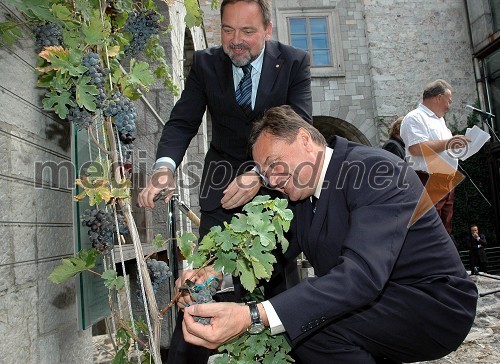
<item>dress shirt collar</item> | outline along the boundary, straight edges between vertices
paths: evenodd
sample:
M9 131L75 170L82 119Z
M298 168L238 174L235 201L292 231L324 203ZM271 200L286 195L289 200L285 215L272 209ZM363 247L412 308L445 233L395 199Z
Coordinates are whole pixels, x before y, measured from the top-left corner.
M421 103L418 106L419 109L428 115L428 117L432 118L441 119L431 110L427 107Z
M262 69L264 54L265 48L265 44L263 48L259 55L254 61L249 64L251 64L253 69L257 71L260 75ZM232 63L233 73L234 74L238 74L239 78L243 77L243 71L241 67L238 67L233 64Z
M326 146L324 162L322 168L317 187L316 188L314 195L319 200L322 189L323 184L328 167L333 154L333 149L327 146Z

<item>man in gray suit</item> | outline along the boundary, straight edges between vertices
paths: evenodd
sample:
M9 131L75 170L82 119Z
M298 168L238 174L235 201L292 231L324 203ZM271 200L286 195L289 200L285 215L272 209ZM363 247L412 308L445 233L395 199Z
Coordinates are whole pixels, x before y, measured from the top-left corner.
M271 334L286 332L292 343L295 353L303 363L375 363L382 358L398 362L426 361L439 358L456 349L467 335L474 320L478 295L476 287L467 274L458 254L435 209L423 213L413 224L409 224L424 189L416 174L397 157L380 149L353 143L336 136L329 145L317 130L305 122L288 106L271 108L254 127L250 140L255 161L272 186L287 196L294 210L290 247L286 253L291 259L302 251L314 268L316 277L306 279L286 291L256 305L247 307L231 303L216 303L192 306L185 309L183 330L186 341L213 348L245 331L256 332L260 323L271 328ZM212 317L211 325L205 326L195 322L193 316ZM317 201L313 210L313 199Z

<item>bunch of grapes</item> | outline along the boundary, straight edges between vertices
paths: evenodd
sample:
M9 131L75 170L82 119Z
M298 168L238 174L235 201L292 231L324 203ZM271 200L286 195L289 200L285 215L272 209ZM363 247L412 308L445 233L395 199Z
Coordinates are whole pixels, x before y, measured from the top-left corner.
M93 247L97 249L101 252L106 252L113 247L113 238L116 228L114 214L98 208L86 209L81 217L82 226L85 226L89 228L88 234ZM123 216L118 214L117 216L119 231L121 235L128 233L128 228L124 221Z
M122 142L120 142L121 154L123 158L123 163L126 165L132 165L133 159L133 153L134 145L131 143L126 144Z
M159 26L160 14L152 10L147 10L145 11L135 11L129 15L124 26L124 30L131 33L133 37L129 44L124 48L125 55L134 57L143 51L150 37L154 34L158 34L159 30Z
M155 259L148 259L146 262L148 270L151 280L153 287L154 292L156 293L160 285L167 280L167 278L171 277L172 273L167 263L163 261L159 261Z
M191 296L193 300L192 305L204 303L208 303L215 302L213 297L216 293L219 283L219 279L215 277L211 277L206 281L201 284L195 285L191 290ZM194 317L194 318L196 322L206 325L210 324L210 317Z
M77 126L78 130L81 130L89 128L93 121L95 114L91 112L84 108L81 108L77 105L69 108L69 113L67 118L69 122L74 122Z
M104 115L114 117L114 124L119 134L119 139L125 144L131 143L135 140L136 130L136 126L135 121L137 117L136 110L131 100L117 92L115 92L107 101L104 110Z
M106 99L105 84L106 80L105 78L107 74L109 74L110 70L101 66L99 62L100 57L96 52L90 51L83 56L82 61L82 65L88 68L84 75L86 76L90 76L91 78L90 84L96 86L99 93L96 97L96 102L97 108L101 109Z
M159 261L155 259L147 259L146 263L148 271L151 281L154 293L156 294L161 284L165 282L168 278L172 276L172 273L167 263L163 261ZM139 302L143 303L141 288L137 288L136 294Z
M59 46L63 44L63 35L62 30L60 26L54 23L47 22L47 23L37 26L33 31L35 38L36 51L39 53L47 46Z

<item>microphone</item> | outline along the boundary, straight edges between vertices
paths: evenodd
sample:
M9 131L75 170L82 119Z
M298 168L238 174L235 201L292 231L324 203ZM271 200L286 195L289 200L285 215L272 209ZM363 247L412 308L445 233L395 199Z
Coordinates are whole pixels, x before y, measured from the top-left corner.
M478 109L470 105L466 105L465 108L468 112L475 112L480 114L486 117L491 118L495 118L495 115L491 114L491 113Z

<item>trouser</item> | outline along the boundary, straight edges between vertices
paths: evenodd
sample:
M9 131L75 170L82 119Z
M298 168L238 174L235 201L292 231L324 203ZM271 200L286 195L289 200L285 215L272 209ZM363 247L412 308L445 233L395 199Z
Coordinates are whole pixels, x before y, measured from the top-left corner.
M416 171L417 174L434 204L435 207L438 213L448 234L451 234L452 228L453 209L455 192L454 187L451 183L452 178L450 175L440 174L432 174L432 183L428 183L430 175L428 173L421 171Z
M183 311L179 309L175 327L172 336L167 360L167 364L206 364L209 356L215 351L188 343L184 339L182 329ZM229 212L221 207L213 211L201 213L199 232L200 240L207 234L212 226L223 226L223 221L229 221L234 216L233 212ZM222 294L217 294L213 299L217 301L237 301L235 293L226 293ZM238 296L242 293L238 292Z
M364 308L343 316L293 345L300 364L322 364L341 363L364 364L427 361L441 358L457 348L466 336L474 320L477 297L472 283L470 283L470 293L465 292L452 303L446 297L455 289L443 283L443 291L435 293L435 304L430 304L424 293L400 286L393 290L390 286L375 302ZM439 282L435 289L441 288ZM448 309L448 304L454 307Z

